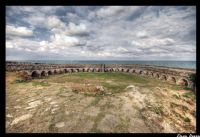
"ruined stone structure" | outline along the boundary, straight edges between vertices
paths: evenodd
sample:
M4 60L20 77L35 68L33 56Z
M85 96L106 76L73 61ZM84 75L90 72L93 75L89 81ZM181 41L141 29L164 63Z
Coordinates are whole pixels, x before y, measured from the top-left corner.
M37 78L44 77L49 75L67 73L88 72L118 72L118 71L126 73L134 73L140 75L151 77L153 77L161 80L179 85L182 85L190 88L194 88L193 86L194 84L189 78L191 74L195 74L197 72L193 69L182 69L176 68L162 67L146 65L117 65L107 64L109 65L101 64L50 64L42 64L36 63L16 62L6 62L6 71L17 71L25 73L28 75L32 78Z

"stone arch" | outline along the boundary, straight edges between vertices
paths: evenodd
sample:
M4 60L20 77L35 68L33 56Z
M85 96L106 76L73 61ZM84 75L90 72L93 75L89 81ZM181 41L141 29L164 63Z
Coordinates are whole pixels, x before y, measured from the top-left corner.
M133 69L131 69L130 68L129 73L133 73Z
M74 71L72 72L77 72L77 69L75 68L71 69Z
M87 72L86 68L83 68L83 72Z
M183 78L180 78L177 83L179 85L184 86L188 86L189 84L188 80Z
M94 72L94 68L90 68L89 71L90 72Z
M78 72L80 72L79 68L75 70Z
M79 68L79 72L83 72L83 68Z
M153 77L153 72L149 71L148 75L152 77Z
M159 74L157 73L155 73L153 74L155 78L159 78Z
M40 77L41 75L39 71L34 71L31 73L31 77L36 78Z
M105 67L104 72L108 72L108 69L106 68Z
M41 76L47 76L48 75L46 71L41 71Z
M56 68L54 71L54 74L58 74L59 72Z
M132 73L135 73L136 71L137 70L133 69Z
M66 68L65 67L64 71L66 74L68 72Z
M53 73L53 71L49 70L48 73L48 75L52 75Z
M168 78L168 81L172 83L176 83L176 78L172 76Z
M141 70L139 70L139 74L142 74L144 72Z
M65 70L64 69L60 69L60 74L63 73L65 73Z
M147 75L147 71L144 70L142 73L143 75Z
M126 68L126 72L129 72L131 70L127 69Z
M160 79L163 80L167 81L165 80L167 80L167 76L164 74L162 75L161 75Z
M73 70L69 68L68 67L67 72L71 73L72 71Z
M95 72L100 72L100 69L99 68L95 68Z

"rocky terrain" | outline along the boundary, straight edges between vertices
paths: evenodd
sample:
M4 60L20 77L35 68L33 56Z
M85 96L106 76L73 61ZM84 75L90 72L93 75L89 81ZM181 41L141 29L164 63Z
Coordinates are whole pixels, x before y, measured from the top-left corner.
M21 82L15 72L6 72L6 132L11 133L75 133L128 133L172 133L177 132L182 133L187 132L196 133L196 95L189 89L168 83L162 81L158 79L119 72L105 73L91 73L87 72L77 73L69 73L54 75L43 78L37 79L27 82Z

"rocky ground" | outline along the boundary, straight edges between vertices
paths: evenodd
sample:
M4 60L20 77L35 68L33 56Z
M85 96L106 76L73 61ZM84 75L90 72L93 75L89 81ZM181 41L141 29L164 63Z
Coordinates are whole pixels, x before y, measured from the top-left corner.
M22 133L45 133L49 132L58 133L69 133L74 132L83 133L114 133L153 133L194 132L196 131L196 98L192 91L158 80L141 76L137 76L133 74L117 73L91 73L81 73L67 74L53 75L49 77L41 79L35 79L29 82L21 82L15 72L6 72L6 132L13 133L13 132Z

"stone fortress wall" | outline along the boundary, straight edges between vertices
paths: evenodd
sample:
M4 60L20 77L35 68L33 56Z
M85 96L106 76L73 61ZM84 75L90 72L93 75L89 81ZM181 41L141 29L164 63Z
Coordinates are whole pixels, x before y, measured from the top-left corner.
M182 85L190 88L194 88L194 84L189 78L191 74L195 74L197 72L193 69L183 69L179 68L163 67L159 66L143 65L133 65L105 64L54 64L44 64L38 63L18 62L6 62L6 71L17 71L22 72L27 74L32 78L37 78L55 74L69 73L78 72L115 72L134 73L140 75L152 77L168 82L173 83L178 85Z

